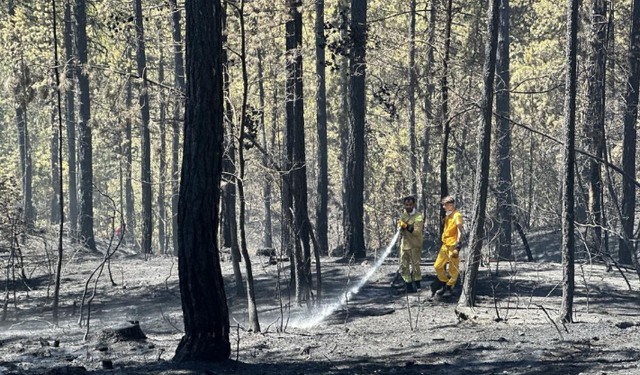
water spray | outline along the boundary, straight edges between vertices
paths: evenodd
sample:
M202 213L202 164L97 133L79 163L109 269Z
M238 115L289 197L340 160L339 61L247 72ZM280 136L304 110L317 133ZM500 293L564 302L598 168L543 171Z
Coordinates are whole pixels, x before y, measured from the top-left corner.
M299 328L311 328L324 320L342 306L360 291L361 287L364 286L371 277L378 269L391 252L399 237L400 233L400 229L398 229L383 253L377 260L370 270L356 284L342 294L339 299L335 302L324 305L322 308L311 315L305 317L301 317L290 323L291 326Z

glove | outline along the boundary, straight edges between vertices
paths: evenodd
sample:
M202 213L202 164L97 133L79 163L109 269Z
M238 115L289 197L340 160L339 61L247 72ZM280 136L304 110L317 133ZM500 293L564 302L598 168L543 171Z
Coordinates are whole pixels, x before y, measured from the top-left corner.
M398 224L398 227L404 230L405 229L406 229L408 225L407 224L407 223L401 220L400 220Z
M459 256L459 251L458 249L454 249L451 254L451 258L458 258Z
M407 225L406 229L409 233L413 233L414 229L414 226L412 225Z

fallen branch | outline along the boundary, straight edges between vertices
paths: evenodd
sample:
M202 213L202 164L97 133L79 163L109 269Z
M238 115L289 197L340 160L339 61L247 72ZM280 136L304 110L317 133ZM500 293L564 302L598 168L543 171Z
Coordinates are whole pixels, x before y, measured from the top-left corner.
M562 341L564 338L559 328L555 322L550 316L546 309L545 310L544 306L536 304L537 307L541 308L547 317L548 319L553 325L556 329ZM566 330L566 327L565 328Z

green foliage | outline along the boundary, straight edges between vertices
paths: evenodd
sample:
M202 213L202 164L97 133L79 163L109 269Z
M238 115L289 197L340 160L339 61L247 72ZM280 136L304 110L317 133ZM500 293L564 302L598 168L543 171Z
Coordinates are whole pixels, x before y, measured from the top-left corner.
M409 2L368 1L367 88L367 148L365 210L369 246L381 247L393 230L391 218L401 209L400 198L410 191L408 110ZM53 96L52 73L53 59L50 0L17 1L14 15L0 20L0 76L5 77L0 96L0 170L6 175L20 176L14 108L19 105L26 107L34 165L34 198L40 226L45 223L51 189L49 162ZM133 74L135 65L133 7L130 1L108 0L88 3L89 66L84 67L89 73L91 91L95 189L119 201L123 195L119 175L125 167L124 134L126 120L133 121L133 165L134 196L140 197L138 78ZM559 136L562 121L565 9L555 1L511 0L511 45L512 119L551 136ZM450 110L452 133L449 165L452 191L458 198L464 215L471 215L471 188L475 163L475 136L479 111L472 106L479 102L486 29L486 0L454 1L450 72ZM269 152L275 161L280 159L284 125L284 71L285 3L256 0L246 3L249 98L248 135L262 143L260 119L264 116ZM345 109L340 86L349 74L343 63L350 49L348 10L339 7L344 1L325 3L325 48L327 59L328 144L331 248L341 242L342 174ZM418 74L416 132L421 137L426 125L431 128L428 152L417 146L418 160L429 157L427 231L437 232L440 137L440 86L444 41L444 2L438 0L433 73L426 72L429 1L423 0L417 5L416 68ZM519 215L532 215L535 226L555 220L560 148L552 142L514 126L512 161ZM168 121L174 121L172 108L182 99L175 85L171 14L167 1L143 0L149 78L154 196L158 191L160 123L160 106L163 101ZM304 29L302 46L305 118L310 206L316 203L316 81L315 66L314 1L304 1L302 6ZM258 245L262 230L262 190L266 174L279 181L277 172L263 168L260 150L248 147L246 181L249 241ZM242 94L239 23L235 8L228 4L226 34L229 57L231 121L238 127ZM614 82L622 82L631 1L616 2L616 67L611 75ZM263 52L265 107L260 109L257 69L257 49ZM427 84L435 85L434 120L427 121L423 103ZM620 135L615 104L610 106L613 156ZM96 217L108 217L109 208L101 194L95 194ZM59 51L63 51L63 2L58 1ZM126 106L126 82L133 82L133 105ZM109 232L105 220L96 219L98 236ZM278 189L274 189L274 212L279 212ZM63 79L61 90L73 90L73 83ZM164 82L159 82L160 59L164 64ZM167 140L170 145L172 126L167 122ZM74 67L63 61L61 71ZM64 163L64 182L68 172ZM68 158L65 140L64 159ZM275 144L269 144L273 133Z

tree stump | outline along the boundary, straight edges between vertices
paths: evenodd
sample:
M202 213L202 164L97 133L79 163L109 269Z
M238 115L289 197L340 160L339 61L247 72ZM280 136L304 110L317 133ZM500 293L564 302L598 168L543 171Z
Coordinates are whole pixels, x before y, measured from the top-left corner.
M116 341L127 341L146 340L146 335L142 331L139 325L139 321L131 321L123 325L118 327L110 328L103 330L103 339L113 339Z

